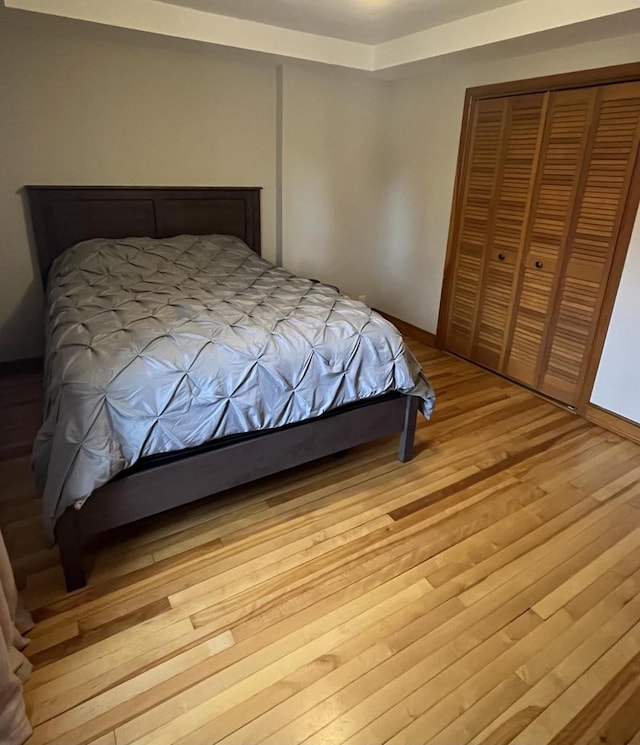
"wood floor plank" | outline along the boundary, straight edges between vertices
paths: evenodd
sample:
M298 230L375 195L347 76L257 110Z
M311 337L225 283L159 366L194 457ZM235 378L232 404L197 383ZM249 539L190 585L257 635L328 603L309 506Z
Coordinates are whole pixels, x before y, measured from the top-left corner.
M370 631L378 638L374 648L385 651L374 664L368 664L369 659L364 656L354 659L352 663L329 674L322 680L295 695L282 706L276 707L243 727L222 741L227 745L256 742L278 732L292 720L292 710L299 716L311 710L363 676L373 670L373 677L378 679L378 673L373 669L396 652L395 665L407 665L412 653L406 652L404 663L397 654L404 648L399 642L403 628L415 620L420 619L425 634L442 624L462 609L459 602L455 598L442 604L427 617L424 613L424 602L421 613L415 613L416 603L407 608L407 612L396 612L385 620L384 624ZM218 719L213 724L218 728Z
M220 742L230 743L235 741L250 742L260 742L273 731L279 729L283 720L289 720L293 706L296 711L309 710L315 701L325 699L332 687L342 687L368 670L373 668L391 654L381 642L368 645L362 635L356 640L351 640L263 689L222 713L213 709L208 713L207 718L198 728L179 738L176 742L184 743L210 741L217 738Z
M640 710L640 676L635 670L633 678L627 688L631 690L631 695L627 696L627 690L623 691L620 697L625 700L618 709L616 705L608 707L613 710L600 718L607 720L602 724L598 723L592 736L587 731L581 740L588 745L607 743L611 745L625 745L633 740L635 735L640 734L640 718L638 714Z
M460 656L460 648L467 638L463 635L466 628L472 626L474 630L469 639L472 648L482 639L491 633L491 629L498 628L525 611L531 601L532 593L526 589L530 586L532 579L531 575L522 575L514 579L510 584L495 591L501 595L501 602L492 598L479 603L474 607L450 620L446 627L437 630L426 638L422 638L420 642L428 650L447 642L451 644L445 651L445 659L448 666ZM556 579L553 572L547 576L547 565L540 565L537 569L541 580L537 583L537 592L544 593L546 587L552 586ZM407 694L413 689L404 683L403 677L395 674L391 686L401 686L399 690L402 701L396 710L403 712ZM420 668L412 673L418 683L423 680L428 670L432 672L439 668L432 658L427 658L424 669ZM394 695L386 685L380 694L380 703L373 709L377 712L394 701ZM587 534L582 540L588 544L586 548L593 555L599 551ZM335 703L327 707L330 712L335 712ZM429 597L433 600L437 594L437 590ZM364 742L372 733L367 731ZM416 654L415 647L410 653ZM570 566L563 571L570 571ZM556 577L561 575L555 571ZM488 618L483 616L489 612ZM494 611L497 606L500 610ZM386 679L386 675L381 676Z
M231 632L227 631L213 639L208 639L181 652L172 654L152 665L138 666L134 674L123 676L122 670L117 671L119 679L110 679L107 685L104 676L99 677L93 676L90 680L71 688L67 685L63 690L56 686L53 690L40 688L31 701L38 704L31 720L36 727L74 709L82 713L81 706L91 699L91 704L83 710L96 711L98 702L108 696L110 706L114 706L120 701L125 701L140 691L144 691L150 685L157 685L163 678L175 675L181 670L188 669L199 662L232 646L234 642ZM55 728L43 726L42 730L48 737ZM66 722L71 718L67 717Z
M463 614L458 615L447 624L447 633L459 639L459 634L464 631L465 618L478 619L474 632L476 636L483 627L487 630L498 628L530 607L536 596L544 596L549 587L556 586L561 576L570 572L573 566L581 563L598 554L598 547L584 533L581 540L586 543L583 549L566 562L564 568L560 566L550 572L543 561L533 565L528 571L517 575L507 583L495 589L487 596L479 600ZM377 720L372 728L363 730L362 738L353 741L365 743L370 738L384 732L385 737L389 738L403 728L407 727L415 719L417 707L421 706L425 698L421 689L416 692L404 690L401 700L384 715ZM394 699L387 695L379 705L384 706ZM412 702L409 719L407 719L407 703ZM465 668L465 676L470 670Z
M514 745L522 745L534 741L551 742L605 687L627 665L637 656L640 643L640 623L638 623L629 631L556 699L524 730L513 741Z
M67 743L87 741L87 737L94 737L105 733L94 730L94 721L90 718L97 717L106 708L115 708L129 702L131 698L144 693L151 685L159 686L163 680L170 679L220 651L221 646L207 641L150 669L94 697L90 701L81 703L52 718L44 719L42 723L37 722L31 740L34 745L41 743L52 743L58 741Z
M426 742L453 721L464 716L465 711L487 692L509 679L511 695L521 694L526 686L513 676L513 671L520 661L538 648L549 636L562 630L570 622L565 614L558 615L535 628L521 640L505 644L501 651L489 642L476 648L473 653L459 659L442 673L406 696L401 706L395 707L377 720L364 733L362 724L368 724L377 711L366 702L368 710L354 711L308 741L316 744L325 741L342 742L356 733L361 732L357 741L401 743ZM403 708L405 721L409 724L393 737L388 738L402 720ZM453 738L450 742L460 741Z
M621 606L610 618L584 639L585 623L580 627L576 626L578 646L556 644L552 654L544 650L534 657L536 661L533 666L528 662L517 671L519 676L531 686L530 690L513 705L495 718L494 722L490 725L471 742L479 744L491 739L498 729L506 728L512 739L529 730L532 741L548 742L573 716L568 716L553 734L544 735L541 725L535 725L535 732L530 729L544 712L548 710L569 688L592 668L595 663L617 644L620 639L633 630L640 620L640 596L636 595L631 600L622 598ZM524 717L521 712L527 712L528 716ZM522 725L520 730L515 725Z
M188 618L175 623L161 624L148 622L140 627L119 634L86 647L68 656L63 657L34 671L25 684L25 689L28 693L42 686L48 685L54 689L59 686L64 687L64 683L69 677L74 681L80 676L83 680L88 674L101 675L105 669L112 669L133 658L130 650L135 650L137 656L193 631L193 627Z
M115 732L110 732L97 739L90 742L89 745L116 745Z
M533 607L534 611L544 618L547 618L572 600L581 591L601 576L605 572L630 553L640 545L640 527L627 534L599 556L592 562L574 575Z
M327 458L132 525L97 543L89 587L67 596L56 559L37 534L39 503L25 457L0 461L0 520L36 622L28 652L36 667L24 690L35 731L29 745L256 745L411 743L501 745L513 742L562 745L640 745L640 448L482 369L408 339L439 395L432 422L418 421L415 459L404 464L397 462L395 437L358 447L341 458ZM3 391L6 409L15 395L26 424L38 422L37 389L32 378ZM3 454L9 458L17 447L8 442Z
M640 697L640 652L613 678L604 687L551 741L551 745L583 745L596 737L602 742L610 742L602 730L614 717L616 725L629 727L630 719L622 715L621 710L625 709L634 715L633 731L623 736L625 740L631 738L640 724L638 720Z
M369 607L359 600L334 614L333 623L338 622L332 629L328 615L301 631L295 638L286 638L275 642L258 653L227 668L214 679L204 678L197 684L138 717L116 731L118 744L138 741L160 745L165 742L172 742L175 735L197 727L202 718L207 719L214 697L218 708L231 707L239 696L253 695L267 684L276 680L284 673L290 672L332 648L341 641L354 635L377 619L382 619L398 605L414 600L428 590L427 582L423 580L402 591ZM317 631L319 626L330 629L318 635ZM377 600L381 592L373 592Z

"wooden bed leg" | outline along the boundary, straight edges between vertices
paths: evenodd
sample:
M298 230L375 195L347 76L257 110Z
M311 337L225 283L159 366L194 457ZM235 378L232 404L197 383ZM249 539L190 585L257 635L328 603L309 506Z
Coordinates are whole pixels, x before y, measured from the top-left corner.
M84 568L82 539L77 520L77 511L72 507L66 510L56 523L55 533L64 574L67 592L71 592L86 585L86 577Z
M406 462L412 459L413 455L418 405L418 401L417 397L407 395L403 429L401 435L398 459L402 462Z

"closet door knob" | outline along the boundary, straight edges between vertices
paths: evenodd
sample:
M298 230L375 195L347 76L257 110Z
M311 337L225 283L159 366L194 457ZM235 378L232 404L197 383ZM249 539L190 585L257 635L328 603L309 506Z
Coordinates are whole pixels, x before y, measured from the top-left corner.
M498 258L500 261L504 261L506 259L506 255L504 253L500 253L498 256Z
M538 259L535 263L535 267L539 269L543 268L543 262L539 260Z

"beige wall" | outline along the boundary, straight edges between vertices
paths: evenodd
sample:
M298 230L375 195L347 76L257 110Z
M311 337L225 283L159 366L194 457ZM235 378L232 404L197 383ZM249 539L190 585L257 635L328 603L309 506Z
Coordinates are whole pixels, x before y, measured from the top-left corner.
M20 188L26 184L263 185L263 253L271 259L275 254L275 66L223 60L204 47L147 39L141 45L124 32L17 12L1 11L0 28L0 359L12 359L41 353L41 288L28 242Z
M387 143L383 116L388 85L358 72L290 62L284 66L282 98L277 97L276 61L240 53L232 55L200 45L14 11L0 10L0 100L3 106L0 127L0 255L0 360L36 355L42 352L42 289L28 241L21 187L29 183L219 185L262 185L263 255L273 260L276 256L276 214L277 104L281 100L282 143L283 263L294 272L334 283L353 295L366 294L373 304L379 299L376 265L380 255L381 204L385 188Z
M383 116L387 85L364 74L318 66L286 65L283 77L283 264L291 271L339 286L342 291L355 297L367 293L369 303L375 305L379 299L375 277L381 223L377 218L386 180L385 131Z
M638 326L640 319L640 212L633 231L599 367L591 398L592 403L640 424L640 345L638 341Z

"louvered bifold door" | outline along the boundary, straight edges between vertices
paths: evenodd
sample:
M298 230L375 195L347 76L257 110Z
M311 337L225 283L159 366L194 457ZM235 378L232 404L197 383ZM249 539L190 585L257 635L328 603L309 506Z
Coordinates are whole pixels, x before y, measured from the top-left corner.
M550 318L547 344L538 387L542 392L571 404L578 404L597 323L638 152L640 136L640 81L603 87L598 90L591 135L585 155L585 165L578 191L573 219L570 224L555 303Z
M540 377L549 314L552 309L558 282L557 270L560 265L576 203L596 99L597 89L581 89L550 93L547 115L534 189L534 194L526 234L510 337L505 354L504 373L532 387L537 387Z
M449 350L465 356L469 356L475 331L479 297L489 236L504 122L507 105L505 99L495 100L481 100L475 105L472 114L470 144L457 233L454 245L453 272L445 338L445 346Z
M497 371L501 368L513 305L517 271L522 254L527 224L532 198L536 167L544 126L547 94L530 94L508 98L499 165L497 170L493 212L491 216L484 262L484 276L478 306L475 334L470 358Z

